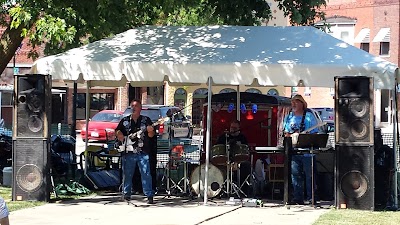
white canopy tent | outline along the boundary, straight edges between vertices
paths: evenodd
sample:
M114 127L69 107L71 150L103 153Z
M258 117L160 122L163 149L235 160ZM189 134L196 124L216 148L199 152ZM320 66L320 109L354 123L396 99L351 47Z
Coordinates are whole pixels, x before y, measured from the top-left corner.
M304 86L315 87L334 87L334 76L367 76L374 77L374 86L378 89L388 89L395 90L396 82L395 78L399 76L399 70L397 66L337 39L313 27L217 26L193 27L145 26L127 31L111 38L105 39L56 55L41 58L35 62L32 69L33 73L51 74L53 80L75 81L79 82L85 81L92 86L124 86L128 81L134 86L148 86L161 85L164 81L180 85L201 84L208 83L208 104L211 105L211 88L212 84L229 85L297 86L301 82ZM208 107L206 141L206 174L209 161L211 107ZM206 187L203 202L207 203ZM207 186L207 178L204 185Z

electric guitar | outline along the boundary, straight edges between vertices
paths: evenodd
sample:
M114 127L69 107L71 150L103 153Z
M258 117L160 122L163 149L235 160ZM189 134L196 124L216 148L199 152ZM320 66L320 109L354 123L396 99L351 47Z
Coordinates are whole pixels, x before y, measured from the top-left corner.
M125 137L121 144L117 148L119 152L130 151L134 151L132 152L137 153L138 152L137 147L144 147L142 146L138 146L140 145L139 141L142 134L142 133L146 131L147 127L146 125L146 127L144 130L140 129L137 131L128 135L129 136ZM167 117L163 117L165 118L161 118L152 124L150 125L153 126L153 127L158 125L164 123Z

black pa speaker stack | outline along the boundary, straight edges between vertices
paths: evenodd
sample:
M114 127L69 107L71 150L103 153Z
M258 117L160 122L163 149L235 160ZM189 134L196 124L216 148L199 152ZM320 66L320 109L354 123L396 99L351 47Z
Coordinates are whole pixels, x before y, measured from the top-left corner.
M335 157L336 161L335 166L335 203L337 208L347 208L369 210L374 210L374 126L373 122L374 118L374 97L373 78L369 77L335 77L335 140L336 144Z
M38 74L26 74L24 75L15 75L14 80L13 130L13 182L12 197L14 201L49 201L50 197L50 138L51 92L51 76Z

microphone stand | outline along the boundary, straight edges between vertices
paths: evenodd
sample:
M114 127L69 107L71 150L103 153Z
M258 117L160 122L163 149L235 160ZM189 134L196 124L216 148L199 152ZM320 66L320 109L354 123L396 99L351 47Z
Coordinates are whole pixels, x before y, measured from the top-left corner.
M169 198L171 197L170 180L171 179L170 174L170 169L172 161L171 159L172 149L172 131L171 127L172 119L172 113L171 115L167 115L170 119L168 126L168 150L169 148L168 161L166 170L167 176L167 185L166 190L167 196L165 196Z
M174 185L174 188L181 188L171 179L170 174L170 167L172 162L171 158L172 150L172 138L173 132L172 128L173 118L183 110L196 103L200 101L201 100L198 100L194 102L193 103L182 108L173 113L169 112L167 112L167 117L169 117L168 132L168 145L169 153L167 166L166 170L167 182L166 186L167 197L170 197L171 195L171 191L170 182L171 180ZM184 185L186 185L186 181L185 180Z
M227 189L228 197L230 197L230 148L228 140L229 136L229 133L227 132L225 132L225 147L227 158L227 163L226 161L227 167Z

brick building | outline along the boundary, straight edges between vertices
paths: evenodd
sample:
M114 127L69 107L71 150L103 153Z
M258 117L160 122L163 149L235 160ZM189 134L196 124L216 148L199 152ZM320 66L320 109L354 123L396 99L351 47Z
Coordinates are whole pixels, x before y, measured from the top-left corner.
M327 2L327 7L323 10L326 14L326 22L332 26L328 32L333 36L368 52L376 56L380 57L397 65L400 65L400 0L331 0ZM388 126L391 122L391 105L390 103L393 99L393 94L388 90L375 90L375 113L376 125L383 126ZM312 98L311 102L315 101Z

